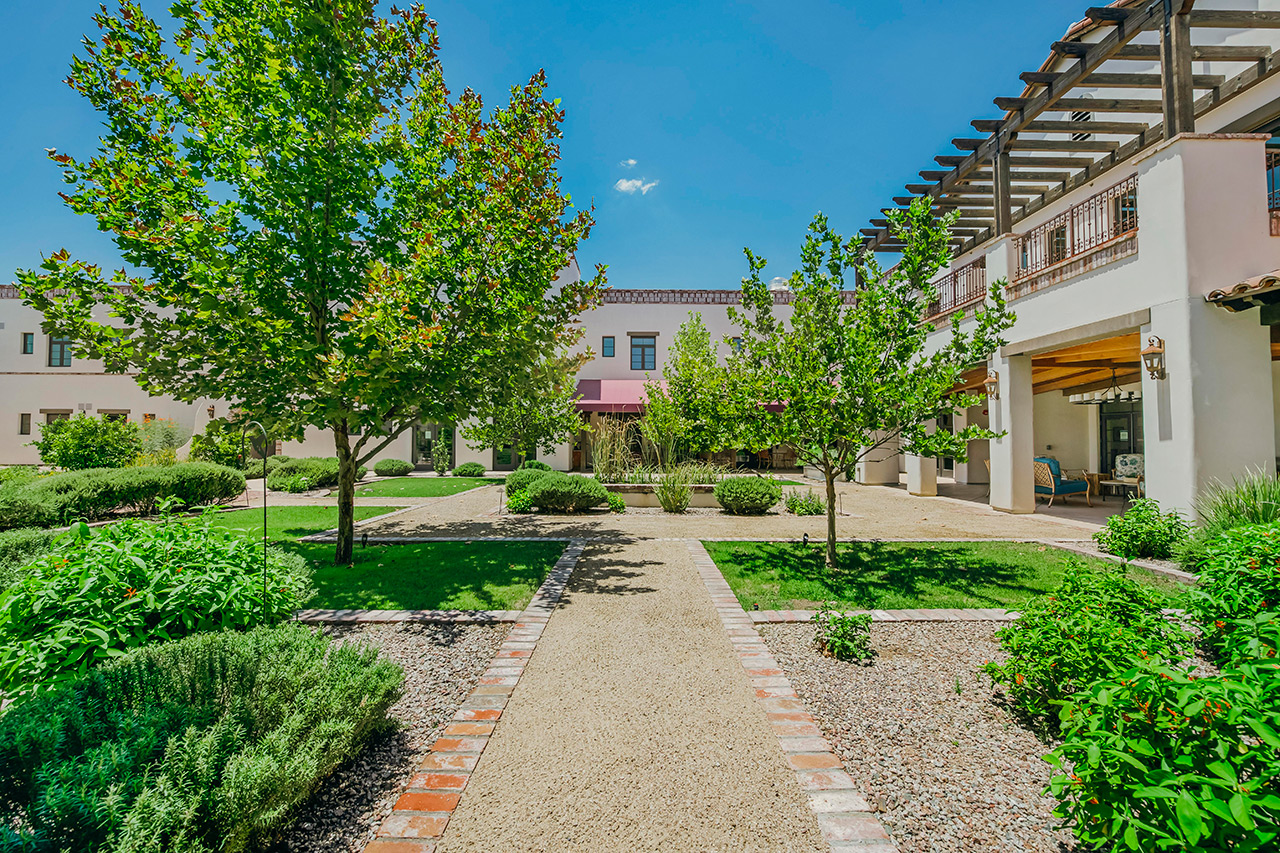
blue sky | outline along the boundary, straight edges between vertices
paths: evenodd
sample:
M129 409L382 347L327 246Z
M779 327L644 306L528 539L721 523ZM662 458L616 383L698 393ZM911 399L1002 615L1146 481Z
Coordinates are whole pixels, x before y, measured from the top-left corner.
M991 97L1020 94L1019 72L1039 68L1049 46L1090 5L1082 0L877 0L765 2L568 2L449 0L426 4L439 23L447 82L456 92L469 85L492 103L541 67L567 112L561 172L576 205L595 203L598 226L578 255L584 267L607 262L612 287L736 287L745 270L744 245L771 259L767 275L785 275L794 267L805 226L819 209L846 235L857 231L939 155L953 136L972 135L969 119L998 116ZM43 156L47 146L83 156L95 147L100 118L61 82L98 0L10 1L0 13L0 89L5 116L0 135L0 282L63 246L85 258L112 265L117 255L91 220L71 214L58 200L59 173Z

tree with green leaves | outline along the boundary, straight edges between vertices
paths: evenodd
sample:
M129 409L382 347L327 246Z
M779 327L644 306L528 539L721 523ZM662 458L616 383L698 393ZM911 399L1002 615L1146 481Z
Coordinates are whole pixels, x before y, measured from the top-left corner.
M103 359L108 372L134 372L145 390L186 400L221 398L244 420L259 419L275 438L299 437L308 426L331 432L340 469L337 562L351 562L355 476L359 466L416 422L460 422L541 361L542 354L573 345L573 322L598 296L604 268L589 279L558 278L593 225L590 211L573 212L556 173L563 113L539 71L500 108L487 111L477 93L450 94L440 66L436 25L417 4L380 14L378 0L174 0L169 9L177 27L168 38L135 0L121 0L118 10L93 16L102 35L85 41L66 82L105 116L99 151L87 159L51 151L69 187L63 200L110 235L129 268L111 273L62 249L17 278L28 304L44 312L47 331L74 339L79 356Z
M576 404L581 395L577 392L576 374L585 357L562 353L544 358L523 375L515 377L497 394L479 403L475 410L475 419L462 426L459 432L474 450L510 446L517 468L521 457L533 449L549 455L560 444L572 441L585 426Z
M985 306L964 326L957 315L945 340L929 341L933 326L923 322L926 306L938 296L930 280L950 261L950 229L955 213L936 218L926 199L916 199L909 207L889 213L890 230L904 245L900 263L886 273L856 240L845 241L820 213L813 221L801 250L801 267L789 277L792 312L786 320L775 315L774 294L760 277L767 261L746 249L750 275L743 279L742 310L730 308L730 318L742 328L742 345L731 358L728 372L741 406L751 413L738 424L747 445L758 448L781 444L792 449L800 461L821 471L825 480L827 509L826 565L835 567L835 478L891 441L907 454L965 460L968 441L995 437L991 431L970 425L953 433L932 429L938 417L978 403L982 398L954 391L964 371L986 361L1003 342L999 336L1014 322L1002 295L1004 281L993 282ZM862 285L850 290L855 270L861 272Z
M739 426L744 418L730 390L731 384L727 366L717 354L715 345L700 313L690 312L688 320L675 332L663 370L663 383L646 383L647 407L658 406L671 430L677 433L677 440L689 453L712 453L739 447Z

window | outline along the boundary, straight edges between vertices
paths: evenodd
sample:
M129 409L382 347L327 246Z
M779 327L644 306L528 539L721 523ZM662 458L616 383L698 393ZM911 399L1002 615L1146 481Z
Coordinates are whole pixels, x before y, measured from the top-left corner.
M1068 254L1067 226L1063 224L1053 228L1047 232L1046 237L1047 260L1050 265L1066 259Z
M148 423L152 422L156 420L156 415L153 413L147 413L143 415L143 422Z
M739 353L742 349L742 337L733 337L731 340L731 345L733 353Z
M656 338L651 336L644 337L631 337L631 370L656 370Z
M611 358L615 356L615 336L604 336L602 339L602 357L606 357Z
M32 430L32 418L30 413L20 413L19 435L30 435Z
M70 420L72 414L68 411L54 411L50 412L45 412L46 423L52 423L63 420Z
M24 332L21 336L21 354L28 355L34 354L34 333L28 332Z
M51 336L49 340L49 356L48 365L55 367L69 367L71 364L71 354L70 350L71 342L69 338L57 338Z
M111 421L115 421L128 422L128 411L126 410L121 411L99 410L100 413L104 420Z
M1136 189L1129 189L1113 197L1113 234L1118 235L1137 228L1137 204Z

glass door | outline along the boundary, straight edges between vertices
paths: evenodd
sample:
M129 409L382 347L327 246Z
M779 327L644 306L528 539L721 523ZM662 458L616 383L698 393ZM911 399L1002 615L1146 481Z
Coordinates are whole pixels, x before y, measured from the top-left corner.
M1129 402L1103 404L1100 408L1100 467L1104 478L1109 478L1114 469L1116 456L1129 453L1143 454L1143 439L1142 404L1140 400Z

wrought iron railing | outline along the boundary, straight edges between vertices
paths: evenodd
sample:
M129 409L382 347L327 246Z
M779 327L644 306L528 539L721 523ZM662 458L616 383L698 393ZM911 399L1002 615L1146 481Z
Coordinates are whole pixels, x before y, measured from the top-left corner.
M954 270L935 284L937 299L929 304L926 309L926 319L941 316L982 300L987 293L986 274L986 257L982 256L968 264Z
M1270 148L1266 148L1266 172L1268 203L1268 208L1270 212L1280 211L1280 148Z
M1015 244L1017 270L1014 279L1023 279L1134 233L1138 229L1137 177L1133 176L1083 201L1045 223L1017 237Z

